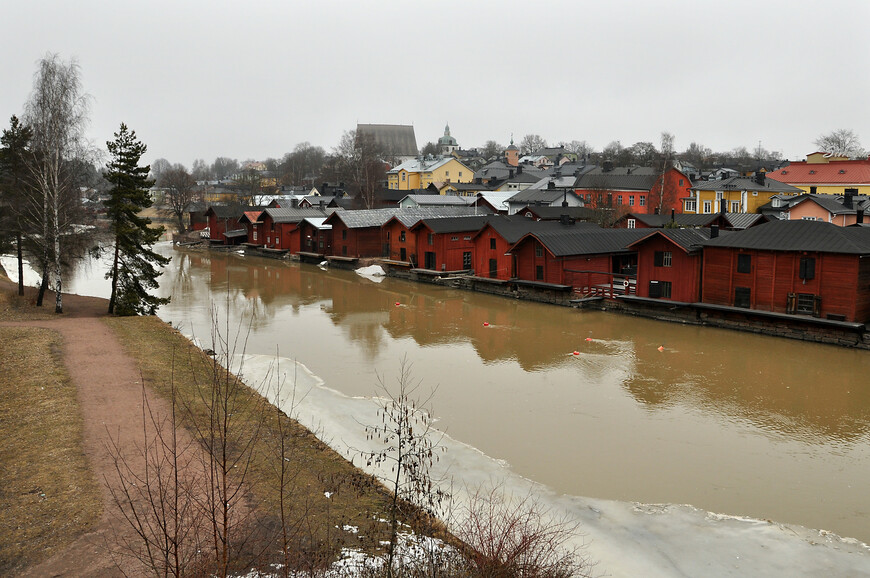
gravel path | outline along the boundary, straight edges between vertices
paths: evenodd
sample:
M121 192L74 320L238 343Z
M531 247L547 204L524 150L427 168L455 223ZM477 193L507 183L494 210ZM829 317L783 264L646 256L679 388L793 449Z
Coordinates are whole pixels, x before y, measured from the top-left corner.
M64 314L56 319L20 322L2 322L0 326L26 326L47 328L57 331L63 338L63 361L76 388L84 425L84 450L96 479L101 483L104 511L98 526L78 539L68 548L21 575L30 577L59 576L69 577L102 576L138 576L135 563L121 555L125 552L118 546L126 540L136 540L132 528L121 519L113 502L109 484L118 485L110 444L114 438L125 456L136 456L145 439L142 415L142 385L136 362L125 353L116 335L100 318L106 316L108 302L103 299L73 295L64 295ZM164 414L169 408L167 403L146 390L151 407ZM49 312L53 310L54 294L46 294ZM6 280L0 280L4 285L0 290L14 290ZM123 574L118 567L120 563L124 569Z

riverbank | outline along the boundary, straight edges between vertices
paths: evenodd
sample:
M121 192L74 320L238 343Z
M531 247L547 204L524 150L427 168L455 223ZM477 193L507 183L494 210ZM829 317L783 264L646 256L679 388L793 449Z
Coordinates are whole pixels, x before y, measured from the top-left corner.
M105 576L123 575L141 575L141 543L128 519L124 520L118 499L144 479L147 460L140 451L166 426L186 455L180 478L200 483L203 424L215 416L202 389L213 390L216 370L225 385L236 381L190 341L156 317L107 318L105 299L65 295L65 314L57 316L33 306L34 289L28 288L24 297L17 297L15 285L0 275L0 347L5 371L0 374L4 444L0 503L0 572L28 575ZM233 462L228 464L235 511L242 513L233 522L233 540L241 549L232 554L239 570L290 562L308 568L325 566L346 547L373 553L383 552L382 540L387 540L390 497L381 484L359 470L286 415L276 411L252 390L240 385L226 401L232 409L233 430L224 433ZM402 521L419 529L423 519L406 511ZM163 420L171 414L174 398L178 420L177 428L168 427ZM283 559L278 552L293 551L294 560ZM151 412L163 416L152 424Z

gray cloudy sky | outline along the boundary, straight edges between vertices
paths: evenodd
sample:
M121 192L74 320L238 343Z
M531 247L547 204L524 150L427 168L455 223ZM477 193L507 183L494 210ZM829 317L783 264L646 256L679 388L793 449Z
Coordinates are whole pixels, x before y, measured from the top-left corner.
M189 166L196 157L211 163L217 156L247 159L279 158L303 140L330 150L355 123L414 124L418 147L441 136L446 121L462 147L478 146L491 139L503 144L533 132L550 142L585 140L599 150L615 139L627 147L640 140L658 144L661 131L674 133L678 151L695 141L718 151L759 144L795 160L813 150L813 139L836 128L852 128L870 148L870 32L870 2L863 0L708 1L704 0L516 1L246 1L4 0L0 25L0 115L6 128L9 116L20 113L29 94L38 59L50 51L79 61L85 90L93 97L90 137L102 147L123 120L149 147L147 162L160 157Z

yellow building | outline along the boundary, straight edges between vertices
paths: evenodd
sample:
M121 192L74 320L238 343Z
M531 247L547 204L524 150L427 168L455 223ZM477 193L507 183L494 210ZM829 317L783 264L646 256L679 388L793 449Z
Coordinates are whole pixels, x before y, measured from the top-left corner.
M422 159L416 159L404 162L387 173L388 188L396 190L407 190L427 188L431 183L467 183L473 181L473 171L455 158L451 157L429 157Z
M710 214L722 212L722 201L726 203L725 212L732 213L760 213L760 207L768 203L774 195L797 195L802 193L801 189L766 177L764 173L760 173L755 178L737 177L713 181L698 181L691 189L691 196L683 198L683 213L694 214Z
M814 194L822 194L843 195L847 192L864 195L870 195L870 159L850 160L846 157L830 156L822 152L816 152L808 155L806 161L792 162L787 166L768 173L771 177L799 188L805 193Z

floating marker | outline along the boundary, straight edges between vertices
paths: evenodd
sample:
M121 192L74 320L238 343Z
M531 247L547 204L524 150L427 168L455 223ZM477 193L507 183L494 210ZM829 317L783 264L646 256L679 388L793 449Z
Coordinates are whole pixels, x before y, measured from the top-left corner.
M587 343L588 341L592 341L594 340L590 337L587 337L586 339Z
M488 327L490 324L488 322L484 322L483 325L484 327Z
M664 351L664 346L660 346L656 349L661 352Z
M575 351L577 350L573 351L573 355L575 356L579 356L579 351Z

